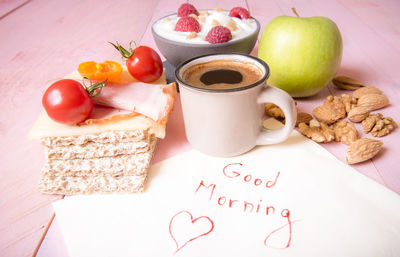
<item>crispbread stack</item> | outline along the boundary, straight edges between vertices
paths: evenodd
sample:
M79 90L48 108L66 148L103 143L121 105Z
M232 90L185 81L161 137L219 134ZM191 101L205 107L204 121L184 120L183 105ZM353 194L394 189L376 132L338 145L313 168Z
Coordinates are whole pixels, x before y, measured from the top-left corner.
M39 191L51 194L64 194L68 195L77 194L110 193L135 193L143 191L149 167L158 138L163 139L166 133L166 124L172 111L177 92L175 83L166 84L165 71L157 81L150 83L137 82L129 73L125 67L116 86L111 84L102 90L103 102L107 102L106 106L96 104L87 120L77 124L71 125L59 123L51 119L45 111L41 113L28 134L29 139L40 139L45 148L46 162L42 171L42 177L38 186ZM75 71L66 77L79 81L83 79L79 72ZM125 109L117 104L121 103L130 108Z
M146 130L125 130L123 131L108 131L96 134L91 134L71 136L64 136L46 137L42 138L42 143L46 149L47 162L42 171L42 176L38 187L41 192L52 194L64 194L68 195L77 194L108 193L135 193L143 191L148 169L150 164L157 140L155 135Z

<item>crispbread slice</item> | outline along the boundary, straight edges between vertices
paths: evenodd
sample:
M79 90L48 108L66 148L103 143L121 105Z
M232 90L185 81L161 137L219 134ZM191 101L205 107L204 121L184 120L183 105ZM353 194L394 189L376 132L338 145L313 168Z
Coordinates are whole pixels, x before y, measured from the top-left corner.
M39 183L38 188L40 192L51 194L62 194L66 195L104 193L136 193L144 191L144 186L147 174L142 175L135 175L129 176L125 175L117 176L108 175L90 176L81 176L77 177L73 176L44 176Z
M54 147L46 148L45 153L48 159L68 160L73 159L89 159L105 157L110 157L122 155L134 155L139 153L143 153L149 151L150 147L150 140L142 140L144 141L122 143L104 144L93 142L88 143L84 145L72 145L68 146Z
M60 160L55 159L49 160L42 170L43 175L48 177L53 176L93 176L104 175L104 174L116 176L123 175L141 175L146 174L153 154L157 139L153 137L153 138L149 144L150 147L144 152L138 152L134 154L121 155L110 157L104 157L88 159L71 159L67 160L59 159Z
M125 143L128 142L137 142L142 140L146 140L150 138L150 133L146 130L125 130L121 131L107 131L95 134L74 135L70 136L64 136L44 137L41 139L44 146L49 147L60 146L79 145L83 145L91 142L95 142L99 143L106 144L121 142Z
M53 194L61 194L70 195L77 194L110 193L137 193L143 191L148 169L154 152L157 140L153 134L150 141L148 151L134 155L122 155L111 157L106 157L76 160L57 160L49 159L43 170L41 179L38 185L38 190L44 193ZM131 166L127 165L129 162Z

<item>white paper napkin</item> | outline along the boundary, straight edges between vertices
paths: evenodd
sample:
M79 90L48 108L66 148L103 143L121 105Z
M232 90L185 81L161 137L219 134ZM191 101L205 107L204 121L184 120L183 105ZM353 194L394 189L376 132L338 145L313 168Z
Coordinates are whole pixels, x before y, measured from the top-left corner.
M367 257L400 256L400 199L398 195L359 173L349 166L340 162L323 148L294 131L289 140L281 144L256 148L246 154L232 158L216 158L207 156L193 150L156 164L151 169L145 193L133 195L98 195L69 197L54 203L57 218L70 255L75 257L100 256L294 256L360 256Z

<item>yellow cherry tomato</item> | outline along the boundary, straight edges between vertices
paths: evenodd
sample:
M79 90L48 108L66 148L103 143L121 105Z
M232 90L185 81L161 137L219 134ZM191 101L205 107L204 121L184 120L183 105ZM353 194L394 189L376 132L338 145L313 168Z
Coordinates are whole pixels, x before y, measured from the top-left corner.
M92 80L97 81L102 81L107 80L107 82L118 82L119 78L120 77L123 70L122 66L118 63L113 61L106 61L102 63L97 63L93 61L88 61L90 62L84 62L79 65L78 70L78 71L82 77L87 77Z

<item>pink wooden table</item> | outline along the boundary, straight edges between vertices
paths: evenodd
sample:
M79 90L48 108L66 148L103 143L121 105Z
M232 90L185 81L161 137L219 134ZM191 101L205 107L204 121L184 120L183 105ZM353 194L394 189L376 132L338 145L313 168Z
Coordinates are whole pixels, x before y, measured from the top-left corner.
M57 218L52 224L53 210L51 204L62 196L43 195L35 190L44 161L43 150L38 141L29 141L26 135L41 110L41 96L45 89L48 81L60 78L74 70L80 62L90 60L120 60L118 54L106 41L118 41L126 45L130 40L156 48L151 33L151 24L158 18L174 12L183 1L171 0L125 0L115 1L65 0L61 1L39 0L0 0L0 105L2 107L0 121L0 256L33 256L38 250L38 256L68 256L67 252L57 225ZM239 0L227 1L197 0L191 2L199 9L220 7L227 9L237 6L248 7L252 15L260 21L263 28L273 18L280 15L291 15L291 8L295 7L301 16L328 16L337 23L342 33L344 44L344 53L340 74L347 75L381 88L391 100L391 106L381 111L400 122L400 73L398 68L400 60L400 0L375 1L341 0L320 1L316 0ZM400 128L383 139L386 148L372 161L353 166L361 173L384 185L395 192L400 193L400 147ZM178 100L167 129L167 138L159 142L154 163L191 148L185 140L180 104ZM299 108L309 112L329 94L342 94L331 85L315 97L298 101ZM346 148L343 144L333 143L323 146L344 162Z

